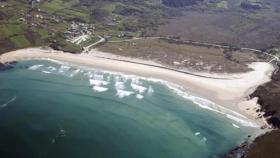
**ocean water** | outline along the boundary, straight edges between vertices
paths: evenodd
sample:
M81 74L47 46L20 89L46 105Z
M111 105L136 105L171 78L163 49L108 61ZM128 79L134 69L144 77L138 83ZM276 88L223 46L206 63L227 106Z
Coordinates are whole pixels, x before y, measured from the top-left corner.
M209 108L201 108L208 105L198 105L195 100L184 97L176 90L166 83L130 76L61 63L46 61L26 61L17 63L13 69L0 72L0 157L36 158L124 158L215 158L224 154L238 144L247 139L248 135L255 132L257 128L245 126L243 122L228 118L223 114Z

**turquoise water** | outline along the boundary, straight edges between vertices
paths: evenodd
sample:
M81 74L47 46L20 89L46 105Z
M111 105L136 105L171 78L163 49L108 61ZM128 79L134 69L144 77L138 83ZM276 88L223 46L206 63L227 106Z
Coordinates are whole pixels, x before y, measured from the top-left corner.
M45 61L27 61L16 64L15 68L0 72L0 157L53 158L63 157L72 158L162 158L196 158L219 157L246 139L248 135L257 129L243 126L217 113L201 108L191 101L178 95L164 84L133 77L74 66L66 66L62 64ZM237 124L240 128L234 127L232 123Z

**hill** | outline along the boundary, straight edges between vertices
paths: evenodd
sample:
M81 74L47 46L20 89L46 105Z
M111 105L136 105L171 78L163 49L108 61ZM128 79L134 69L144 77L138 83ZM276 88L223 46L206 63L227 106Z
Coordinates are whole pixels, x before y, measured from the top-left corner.
M94 32L87 43L95 41L98 36L105 36L115 40L144 36L175 36L185 40L191 40L214 43L225 43L235 45L241 47L249 47L261 49L266 49L276 46L280 44L280 35L278 29L280 26L279 1L275 0L261 0L257 1L249 0L165 0L77 0L47 0L33 1L1 0L0 3L1 8L0 13L0 43L4 46L0 48L0 52L4 52L15 49L33 46L49 45L53 43L59 48L68 50L72 52L81 51L83 45L76 45L66 40L68 38L64 33L71 29L71 23L76 22L94 25Z

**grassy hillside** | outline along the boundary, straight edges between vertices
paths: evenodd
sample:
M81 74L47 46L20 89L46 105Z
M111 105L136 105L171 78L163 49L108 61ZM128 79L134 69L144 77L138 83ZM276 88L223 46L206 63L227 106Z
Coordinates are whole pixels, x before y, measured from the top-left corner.
M69 26L69 21L76 19L80 19L85 21L89 21L89 14L83 11L77 10L73 10L73 6L79 3L79 1L75 0L66 3L62 0L44 1L41 3L34 3L33 5L27 1L9 0L0 1L0 8L1 6L0 15L0 43L3 44L0 50L0 53L16 49L28 47L33 46L40 46L49 45L50 42L56 40L56 41L63 40L60 42L66 42L65 39L57 38L53 35L66 31ZM69 42L67 45L71 45Z
M77 0L43 0L39 3L31 3L31 1L19 0L0 0L0 43L4 46L0 48L0 52L3 52L15 49L33 46L48 45L54 42L63 48L64 46L76 48L74 50L80 50L79 46L76 46L66 41L61 34L67 30L71 22L76 21L88 24L94 24L95 28L94 39L99 35L106 35L116 40L141 36L177 36L183 39L211 42L225 43L262 49L272 47L280 44L280 35L278 29L280 26L279 1L275 0L162 0Z
M0 11L0 43L3 44L0 50L1 53L11 50L33 46L48 45L54 42L60 46L67 45L67 47L76 47L63 39L61 35L63 33L69 28L71 22L80 22L88 24L94 24L96 28L96 35L109 35L116 39L121 33L125 32L126 36L131 37L139 36L147 27L155 29L163 15L160 7L154 7L154 3L151 1L146 1L146 3L134 3L131 1L114 1L104 0L106 1L92 0L42 0L40 3L36 2L33 3L28 1L10 0L2 0L0 3L1 10Z

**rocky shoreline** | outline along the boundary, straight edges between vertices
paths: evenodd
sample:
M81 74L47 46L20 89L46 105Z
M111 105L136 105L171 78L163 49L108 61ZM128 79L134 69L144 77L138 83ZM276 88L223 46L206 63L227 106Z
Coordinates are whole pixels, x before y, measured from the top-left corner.
M279 158L280 153L279 149L280 141L280 130L278 129L279 130L274 130L261 136L257 137L247 150L244 151L246 151L242 158Z
M0 63L0 71L2 71L10 69L14 67L14 64L18 63L15 61L12 62L4 63Z
M261 112L262 110L265 114L264 115L267 119L268 123L272 125L275 128L280 128L280 108L279 104L280 104L279 100L280 96L280 71L276 71L272 76L272 81L263 85L258 87L256 91L250 96L251 98L258 97L258 104L262 105L261 106Z
M224 158L242 158L243 156L249 148L250 147L250 143L247 141L246 141L241 144L237 146L233 149L227 154L221 157Z
M280 104L279 100L280 96L280 70L276 70L272 76L272 80L268 83L265 84L258 87L255 92L250 95L251 98L258 97L258 104L261 105L261 112L264 112L264 116L268 122L275 130L271 131L259 136L251 143L247 141L239 145L223 157L224 158L275 158L280 156L280 150L272 150L280 146L280 132ZM262 153L266 153L268 155L262 155Z
M226 154L227 155L222 156L222 158L279 158L280 152L278 148L280 144L280 130L278 129L271 131L259 136L256 138L255 138L253 142L247 141L241 144L236 146L236 147Z

